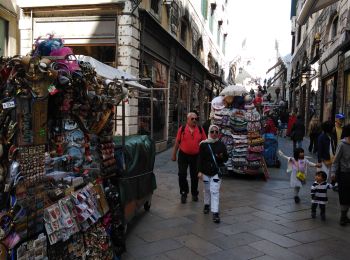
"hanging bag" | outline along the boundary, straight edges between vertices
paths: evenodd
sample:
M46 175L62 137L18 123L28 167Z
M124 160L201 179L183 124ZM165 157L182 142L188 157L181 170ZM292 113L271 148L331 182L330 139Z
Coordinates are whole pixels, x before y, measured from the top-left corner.
M217 170L217 173L220 178L221 178L223 174L219 166L218 165L215 157L210 144L208 144L209 149L214 163Z
M303 185L306 181L306 174L303 172L299 170L299 163L297 160L298 165L297 170L296 177Z

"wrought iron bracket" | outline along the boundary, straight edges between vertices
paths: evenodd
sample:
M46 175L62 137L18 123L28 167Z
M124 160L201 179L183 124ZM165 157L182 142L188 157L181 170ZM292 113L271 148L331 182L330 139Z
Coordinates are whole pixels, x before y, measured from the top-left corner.
M131 13L133 14L137 7L138 7L142 0L131 0L132 5L132 9Z

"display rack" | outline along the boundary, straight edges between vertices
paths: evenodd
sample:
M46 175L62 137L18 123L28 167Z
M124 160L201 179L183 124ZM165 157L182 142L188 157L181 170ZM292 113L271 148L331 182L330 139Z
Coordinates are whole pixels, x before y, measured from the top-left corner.
M130 152L128 145L132 147L125 136L125 105L123 100L128 93L125 82L130 79L117 80L117 76L124 73L88 57L94 64L77 58L70 48L64 47L62 39L50 37L36 42L32 55L0 58L0 97L1 101L0 116L0 178L0 259L112 259L118 259L125 250L125 226L131 219L126 214L129 202L146 198L145 209L149 210L152 193L156 186L153 172L154 158L154 142L148 136L138 136L139 152ZM121 144L113 134L115 107L122 102L122 131ZM149 153L148 159L140 162L135 156ZM127 84L135 88L147 89L134 81ZM135 184L128 180L137 180Z

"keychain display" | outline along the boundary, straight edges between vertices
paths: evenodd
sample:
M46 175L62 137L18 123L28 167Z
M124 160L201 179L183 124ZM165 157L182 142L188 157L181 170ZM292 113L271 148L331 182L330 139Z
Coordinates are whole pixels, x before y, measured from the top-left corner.
M109 179L118 177L124 169L124 154L119 148L118 152L113 139L114 114L117 106L125 97L125 93L118 81L107 80L98 75L90 63L77 60L71 48L64 46L64 41L49 34L48 38L38 38L32 52L26 56L0 57L0 259L23 259L113 259L120 256L125 250L123 212L118 189L110 187Z

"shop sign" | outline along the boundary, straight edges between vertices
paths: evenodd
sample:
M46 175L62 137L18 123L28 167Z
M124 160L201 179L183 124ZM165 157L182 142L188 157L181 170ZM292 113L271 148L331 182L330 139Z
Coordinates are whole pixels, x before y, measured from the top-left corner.
M7 102L6 102L2 104L4 110L5 109L15 108L15 106L16 106L14 101L9 101Z

